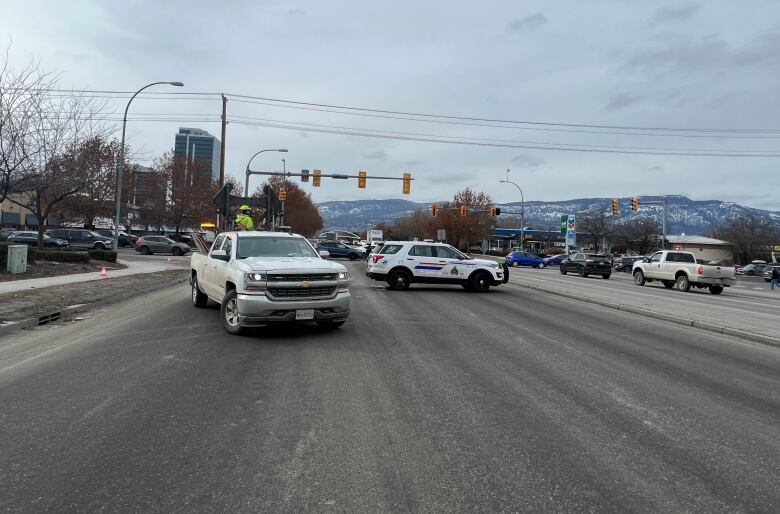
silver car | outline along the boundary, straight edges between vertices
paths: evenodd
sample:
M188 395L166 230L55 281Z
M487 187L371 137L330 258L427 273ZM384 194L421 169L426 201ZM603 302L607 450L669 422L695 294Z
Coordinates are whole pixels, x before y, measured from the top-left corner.
M169 253L176 256L184 255L190 251L189 245L175 241L165 236L157 236L152 235L139 238L135 246L136 251L144 255L149 255L155 253Z

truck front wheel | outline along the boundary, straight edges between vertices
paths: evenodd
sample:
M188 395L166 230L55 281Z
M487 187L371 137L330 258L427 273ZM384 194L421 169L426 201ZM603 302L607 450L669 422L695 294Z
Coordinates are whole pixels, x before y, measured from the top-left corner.
M691 285L687 275L682 274L676 279L676 284L678 289L683 292L689 292Z
M220 312L222 324L225 331L232 335L239 335L243 330L242 326L241 328L238 310L237 295L236 290L230 289L225 295L221 304Z
M641 270L637 270L634 274L634 281L635 285L641 286L645 286L644 285L646 281L644 274Z

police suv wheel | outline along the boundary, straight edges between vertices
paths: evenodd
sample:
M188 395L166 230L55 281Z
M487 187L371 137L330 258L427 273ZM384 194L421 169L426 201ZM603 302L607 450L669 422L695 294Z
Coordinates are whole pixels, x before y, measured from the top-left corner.
M391 288L395 290L405 290L409 288L411 284L411 276L408 271L402 270L395 270L390 273L388 279L388 283Z
M488 292L490 288L489 275L485 272L476 272L469 278L471 289L476 292L481 293Z

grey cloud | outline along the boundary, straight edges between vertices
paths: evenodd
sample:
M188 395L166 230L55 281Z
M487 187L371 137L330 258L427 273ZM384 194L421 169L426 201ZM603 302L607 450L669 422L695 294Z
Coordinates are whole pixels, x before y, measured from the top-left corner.
M307 12L303 9L299 7L297 7L291 9L287 11L287 15L292 17L297 16L303 16L307 15Z
M516 34L518 33L536 30L540 28L548 22L547 18L541 13L537 13L520 19L515 19L508 23L506 30L507 34Z
M88 55L82 53L78 53L74 54L66 51L59 51L54 54L57 58L67 59L75 63L83 62L89 59Z
M376 150L369 152L364 152L362 155L363 158L370 159L374 159L384 161L388 160L388 156L386 152L380 149L381 150Z
M612 96L605 107L605 110L610 111L619 110L631 105L639 103L645 99L646 95L633 95L626 93L622 93Z
M621 71L638 72L649 70L672 70L681 72L722 66L728 62L730 51L729 45L717 35L712 35L697 41L683 40L669 41L665 47L643 50L636 53L620 66Z
M526 168L531 168L540 166L544 161L541 160L529 155L524 154L520 154L512 158L511 162L514 163L517 167Z
M773 31L765 33L760 36L750 45L734 53L732 58L732 62L737 65L745 65L764 64L772 62L780 62L780 33L778 33L779 28Z
M651 25L673 21L689 19L698 12L701 6L696 4L690 4L683 6L675 7L671 6L667 6L657 10L654 14L650 22Z

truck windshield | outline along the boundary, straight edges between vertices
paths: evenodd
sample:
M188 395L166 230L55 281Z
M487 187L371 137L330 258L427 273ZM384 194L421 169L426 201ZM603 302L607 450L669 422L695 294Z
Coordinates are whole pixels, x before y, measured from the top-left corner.
M242 259L249 257L318 257L318 255L305 240L301 238L279 237L260 237L244 238L238 237L237 258Z

